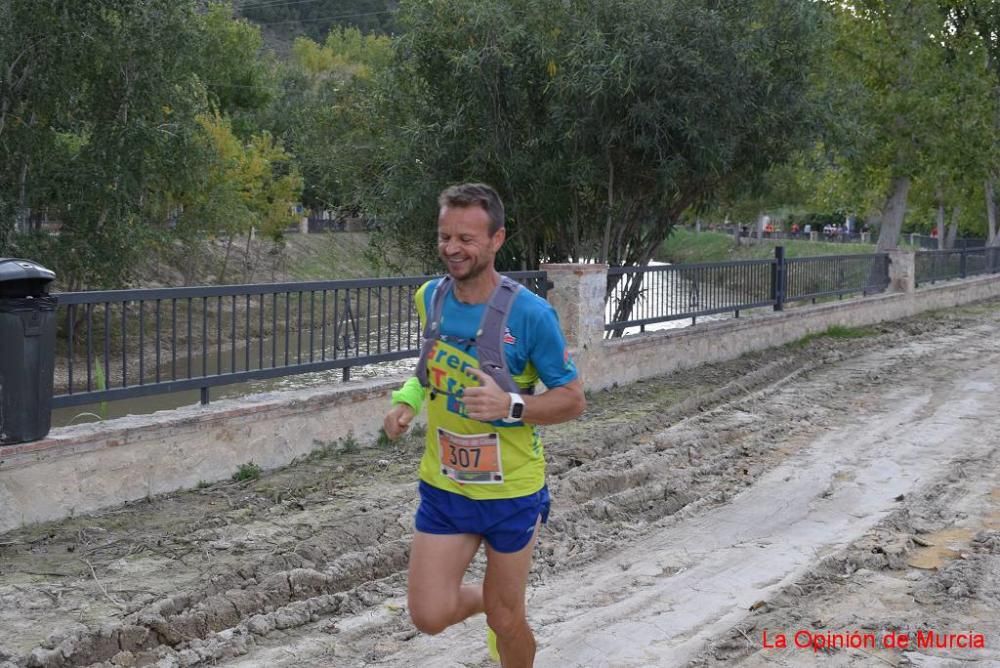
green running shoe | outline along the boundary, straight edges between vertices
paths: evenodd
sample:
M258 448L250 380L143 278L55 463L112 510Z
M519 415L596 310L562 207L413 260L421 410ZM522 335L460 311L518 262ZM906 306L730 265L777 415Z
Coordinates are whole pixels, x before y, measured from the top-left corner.
M490 658L497 663L501 662L499 651L497 645L497 637L494 631L487 624L487 644Z

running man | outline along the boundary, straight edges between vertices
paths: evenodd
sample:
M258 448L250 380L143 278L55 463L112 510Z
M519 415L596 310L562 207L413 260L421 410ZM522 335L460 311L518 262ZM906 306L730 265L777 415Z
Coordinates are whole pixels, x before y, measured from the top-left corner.
M415 376L393 395L393 405L384 418L385 433L394 440L403 434L426 402L428 426L426 444L419 471L420 499L409 563L408 606L413 623L424 633L435 634L473 615L485 612L491 655L506 668L532 667L536 648L534 637L526 619L525 594L538 527L547 520L549 505L542 445L534 426L564 422L579 416L585 408L584 392L552 306L525 288L515 291L500 344L510 376L521 392L505 392L494 378L480 370L475 339L479 334L485 354L487 333L477 331L502 277L494 267L495 256L505 240L504 207L496 191L484 184L465 184L449 187L439 196L438 251L451 279L451 290L444 291L439 327L426 359L425 385ZM485 538L487 566L483 583L463 583L464 574ZM421 321L426 325L440 278L423 285L414 296ZM548 388L542 394L530 394L539 380Z

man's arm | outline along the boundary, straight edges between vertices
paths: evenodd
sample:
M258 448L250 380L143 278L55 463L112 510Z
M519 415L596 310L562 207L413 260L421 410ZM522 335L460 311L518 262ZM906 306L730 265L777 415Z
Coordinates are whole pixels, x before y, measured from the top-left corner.
M521 421L532 424L543 425L565 422L579 416L587 406L582 384L577 377L565 385L550 389L539 395L522 395L525 405ZM485 422L489 422L506 418L509 413L511 401L509 394L501 389L492 378L477 368L470 368L466 370L480 381L481 386L466 388L463 392L463 401L470 418Z
M522 395L525 405L522 420L527 423L539 425L555 424L568 421L580 416L586 408L586 400L581 380L577 378L564 385L559 387L548 389L543 393L538 395Z
M384 417L383 428L389 439L394 440L403 435L408 429L414 417L420 413L424 397L424 389L416 377L410 377L399 390L391 392L392 406ZM427 281L419 288L414 296L414 304L418 314L420 331L423 331L423 324L426 314L424 294L431 281Z

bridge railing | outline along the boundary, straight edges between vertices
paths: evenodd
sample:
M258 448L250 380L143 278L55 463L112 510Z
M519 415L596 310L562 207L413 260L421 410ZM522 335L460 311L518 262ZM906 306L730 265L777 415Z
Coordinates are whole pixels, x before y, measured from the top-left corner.
M889 284L888 255L883 253L804 257L785 260L783 302L815 300L827 297L841 297L852 294L868 295L883 292Z
M208 403L210 387L341 368L346 381L352 367L413 357L419 353L421 333L413 300L415 292L429 276L331 281L58 293L60 333L57 355L54 408L196 389L200 390L202 403ZM543 296L548 288L545 272L514 272L507 274Z
M638 328L641 333L648 325L690 318L694 322L701 317L733 312L738 317L741 310L776 305L773 279L774 259L753 260L636 267L609 267L605 330L613 336L620 336L631 328Z
M915 281L918 285L985 274L992 274L1000 272L1000 247L979 247L947 250L928 250L915 253Z
M352 368L417 356L421 336L412 300L415 292L428 276L337 281L62 293L58 295L60 328L54 407L73 406L198 388L207 404L211 387L342 368L346 380ZM787 258L779 245L773 258L729 262L608 268L604 329L609 336L621 336L658 323L726 314L737 317L747 309L769 307L781 311L787 303L880 293L887 288L889 259L887 254L858 254ZM915 262L916 284L1000 272L1000 248L917 252ZM549 287L546 272L516 272L508 274L543 296Z
M635 329L642 333L649 325L691 318L693 323L700 317L731 313L736 317L748 309L770 306L780 311L786 303L844 296L851 294L869 295L884 291L889 283L887 254L861 254L831 255L790 259L785 257L784 247L775 247L775 257L766 259L710 263L609 268L605 331L616 337Z

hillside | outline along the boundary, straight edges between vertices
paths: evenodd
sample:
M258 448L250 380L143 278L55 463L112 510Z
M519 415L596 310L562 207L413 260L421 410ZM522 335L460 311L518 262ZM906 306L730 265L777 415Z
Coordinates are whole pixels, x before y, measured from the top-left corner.
M178 244L163 251L140 270L136 284L145 287L172 287L176 286L248 283L269 283L314 280L333 280L393 275L415 275L421 273L420 264L409 258L380 257L369 247L370 235L366 232L335 232L337 233L289 234L279 243L266 239L256 239L247 244L246 239L234 241L230 246L224 239L207 240L196 246Z
M398 6L398 0L300 0L296 2L262 2L258 0L236 0L235 5L237 14L261 26L266 45L281 55L287 53L295 37L304 36L322 43L333 26L353 26L365 33L390 34L396 32L395 13Z

